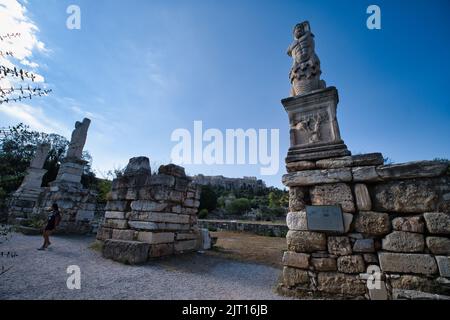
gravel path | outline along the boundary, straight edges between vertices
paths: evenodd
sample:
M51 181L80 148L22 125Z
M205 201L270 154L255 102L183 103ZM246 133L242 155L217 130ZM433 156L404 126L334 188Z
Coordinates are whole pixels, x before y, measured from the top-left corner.
M263 265L239 262L197 253L163 259L139 266L128 266L102 258L100 253L88 247L95 239L91 237L56 236L52 238L53 245L46 251L35 250L41 245L42 240L41 236L26 236L19 234L13 234L12 238L0 246L0 251L4 254L9 251L15 252L18 256L14 258L0 257L0 264L13 267L0 277L0 299L200 299L283 299L273 291L282 270ZM81 270L81 290L69 290L66 285L66 281L69 276L66 272L68 265L78 265Z

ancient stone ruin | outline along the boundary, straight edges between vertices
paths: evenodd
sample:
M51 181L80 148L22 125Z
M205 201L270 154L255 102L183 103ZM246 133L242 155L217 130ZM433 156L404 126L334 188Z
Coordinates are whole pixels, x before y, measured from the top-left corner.
M41 186L43 177L47 171L43 167L51 145L45 144L38 144L34 157L27 171L27 173L19 188L15 192L12 196L9 205L8 219L10 223L17 224L26 219L33 213L33 210L37 203L42 190Z
M357 155L351 156L340 136L336 113L338 93L335 87L322 88L319 84L319 62L314 50L309 24L305 22L295 27L295 40L289 50L294 60L294 66L290 73L294 96L281 101L289 116L291 144L286 159L287 174L283 176L283 184L289 187L289 212L287 218L288 231L287 238L288 251L283 256L284 269L279 291L284 294L309 297L324 296L375 299L382 299L406 297L422 292L433 294L450 294L450 179L448 162L434 161L423 161L388 165L384 165L383 156L379 153Z
M41 187L42 178L46 171L42 169L49 149L49 145L42 145L38 146L34 159L31 164L23 183L15 193L9 207L8 219L10 223L16 224L20 224L35 217L46 218L49 209L53 203L57 203L61 210L62 216L62 220L58 228L58 232L70 233L87 233L91 231L92 227L91 223L94 217L94 213L96 209L96 192L92 190L86 189L81 185L81 179L86 163L82 158L83 149L86 141L90 120L86 118L81 122L76 122L74 129L66 156L62 163L55 181L51 182L49 187Z
M152 258L199 250L209 249L211 245L208 230L197 228L197 214L201 190L197 184L193 183L191 178L186 176L184 168L171 164L160 167L157 174L152 174L149 163L149 159L145 157L131 158L123 175L114 180L111 192L106 207L105 219L97 234L97 239L103 242L102 253L104 257L125 263L133 264L142 263Z

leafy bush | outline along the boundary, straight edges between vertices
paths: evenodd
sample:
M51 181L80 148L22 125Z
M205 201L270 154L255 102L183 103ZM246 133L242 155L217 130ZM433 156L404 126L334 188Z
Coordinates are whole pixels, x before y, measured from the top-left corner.
M204 208L205 209L201 209L198 214L198 218L201 219L206 219L208 214L208 210Z
M46 223L47 222L43 219L38 217L33 217L33 218L28 220L24 223L26 227L39 228L37 229L43 228Z
M239 198L230 202L226 207L226 209L229 213L234 214L244 214L250 210L251 208L251 204L249 199L245 198Z

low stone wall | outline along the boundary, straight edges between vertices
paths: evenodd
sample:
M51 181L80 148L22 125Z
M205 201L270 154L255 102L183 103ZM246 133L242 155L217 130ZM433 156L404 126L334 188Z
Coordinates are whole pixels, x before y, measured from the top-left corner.
M383 158L380 153L334 158L315 161L300 161L287 163L288 174L283 176L283 183L290 188L290 211L287 217L288 232L287 237L288 250L283 257L283 281L279 289L285 294L305 296L362 297L373 299L385 299L399 296L402 290L413 290L438 294L450 294L450 180L448 162L426 161L387 165L383 165ZM340 205L343 211L345 230L342 234L312 231L308 229L305 205ZM367 282L375 280L368 274L373 272L377 281L377 288L368 289Z
M46 218L53 203L57 203L61 213L61 222L57 229L57 233L76 234L87 234L92 232L92 226L91 222L93 221L96 208L96 198L97 194L95 191L83 188L77 184L58 184L53 186L44 188L37 204L33 210L33 216L38 217Z
M210 244L209 234L204 232L197 227L197 214L201 190L185 173L184 168L173 165L161 166L157 174L151 174L148 158L140 157L130 160L124 175L114 180L106 207L105 219L97 234L97 239L104 242L103 249L103 256L117 261L133 264L145 262L149 259L174 254L209 248Z
M230 231L236 231L252 233L258 235L264 236L279 237L285 237L288 231L288 228L286 224L268 223L263 223L243 221L212 220L201 219L197 222L201 228L205 228L211 231L214 230L221 231L219 230Z

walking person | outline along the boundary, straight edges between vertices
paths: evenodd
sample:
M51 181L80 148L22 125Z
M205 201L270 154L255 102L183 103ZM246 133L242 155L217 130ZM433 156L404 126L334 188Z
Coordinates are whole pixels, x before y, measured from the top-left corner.
M51 243L49 239L50 236L59 224L61 220L61 217L57 203L53 203L51 211L51 213L48 217L47 225L46 226L43 231L44 243L41 248L37 249L40 250L45 250Z

